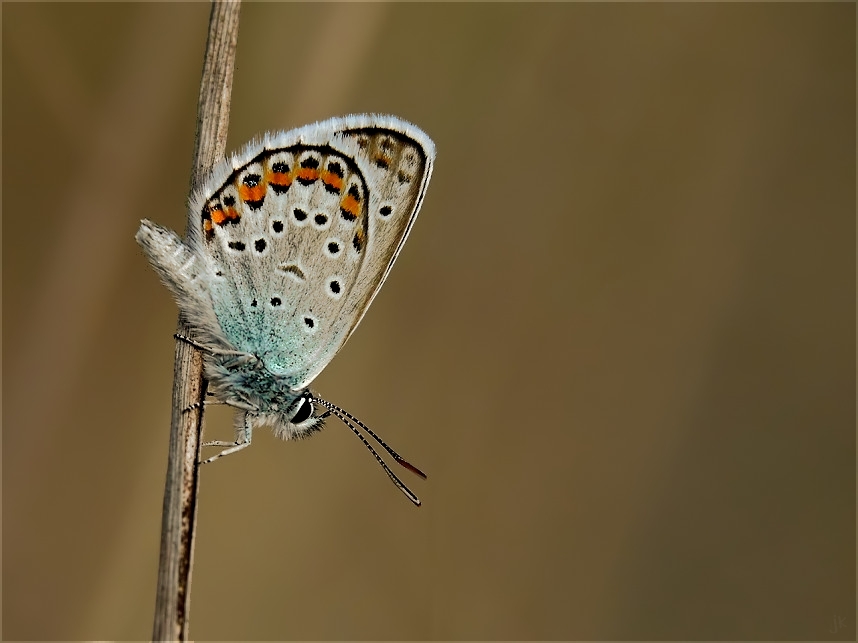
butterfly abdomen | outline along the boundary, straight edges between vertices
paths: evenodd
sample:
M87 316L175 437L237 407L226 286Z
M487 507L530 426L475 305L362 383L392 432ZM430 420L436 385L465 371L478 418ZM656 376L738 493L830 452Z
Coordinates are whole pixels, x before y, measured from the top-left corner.
M154 269L173 295L185 320L193 327L195 338L213 348L230 350L235 348L225 336L211 306L209 274L205 262L172 231L147 220L143 220L135 237Z

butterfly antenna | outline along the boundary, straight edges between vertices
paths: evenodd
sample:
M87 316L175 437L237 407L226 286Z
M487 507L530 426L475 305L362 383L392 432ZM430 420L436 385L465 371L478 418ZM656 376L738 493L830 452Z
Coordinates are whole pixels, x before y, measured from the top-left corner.
M365 431L394 458L397 463L425 480L428 476L418 468L407 461L388 445L376 434L360 420L343 409L325 400L315 397L313 399L318 401L326 408L337 415L341 420L345 421L344 416L353 421Z
M422 504L420 500L398 477L388 466L373 447L355 425L351 422L349 418L354 420L363 427L366 428L360 421L338 407L318 398L314 397L313 399L321 404L348 426L364 445L373 455L379 464L391 479L396 486L405 494L412 503L419 507ZM393 455L397 458L397 462L406 462L382 442L369 429L365 429ZM409 465L409 469L419 471L414 467Z

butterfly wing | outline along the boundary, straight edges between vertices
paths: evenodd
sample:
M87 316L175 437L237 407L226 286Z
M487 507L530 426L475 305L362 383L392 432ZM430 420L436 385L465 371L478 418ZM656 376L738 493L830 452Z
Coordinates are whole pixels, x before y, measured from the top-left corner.
M190 246L208 267L213 311L224 334L237 349L258 355L270 371L286 379L293 389L303 389L320 373L353 332L389 272L415 220L431 174L435 146L419 128L391 116L360 115L325 121L296 130L270 135L215 168L203 191L192 200Z

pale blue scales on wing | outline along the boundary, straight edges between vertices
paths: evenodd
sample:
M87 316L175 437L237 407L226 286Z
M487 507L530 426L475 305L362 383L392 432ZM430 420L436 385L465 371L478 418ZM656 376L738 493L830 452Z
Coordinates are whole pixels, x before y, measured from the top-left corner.
M215 167L200 192L190 200L188 240L145 220L136 236L155 269L173 293L194 334L191 340L204 350L206 374L215 398L239 408L236 444L222 455L249 445L253 426L269 424L281 438L301 437L317 429L326 415L335 413L357 432L347 413L311 394L307 388L355 330L385 279L416 218L431 175L435 145L419 128L393 116L357 115L315 123L296 130L266 135Z

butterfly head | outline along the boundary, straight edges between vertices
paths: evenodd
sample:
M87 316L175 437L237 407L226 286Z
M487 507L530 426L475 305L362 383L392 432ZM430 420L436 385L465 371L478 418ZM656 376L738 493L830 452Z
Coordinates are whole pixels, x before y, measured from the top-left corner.
M331 412L316 403L310 389L305 389L290 403L283 409L275 412L261 413L258 420L258 424L267 424L273 426L275 435L283 439L292 439L308 437L322 428L325 420Z

